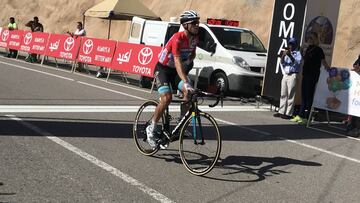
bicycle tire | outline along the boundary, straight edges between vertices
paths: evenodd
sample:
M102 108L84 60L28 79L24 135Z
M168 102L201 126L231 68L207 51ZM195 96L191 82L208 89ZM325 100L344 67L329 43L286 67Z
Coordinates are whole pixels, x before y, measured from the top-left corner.
M151 125L152 118L154 114L156 106L158 105L158 102L154 100L149 100L145 102L140 106L135 118L133 128L133 136L136 146L140 153L144 154L142 155L150 156L156 153L159 149L159 147L153 148L147 143L146 139L147 137L146 132L146 128L150 123ZM164 114L160 119L158 123L162 125L163 127L164 121Z
M194 116L189 117L186 121L181 130L179 140L180 148L179 146L180 156L183 164L188 171L193 174L199 176L204 175L208 173L213 169L219 158L221 151L221 136L218 124L212 116L204 112L200 112L198 116L196 116L195 127L196 127L194 131ZM205 150L210 152L210 156L202 153L204 152L200 152L200 148L205 148ZM210 150L210 147L215 149ZM197 141L197 144L194 142Z

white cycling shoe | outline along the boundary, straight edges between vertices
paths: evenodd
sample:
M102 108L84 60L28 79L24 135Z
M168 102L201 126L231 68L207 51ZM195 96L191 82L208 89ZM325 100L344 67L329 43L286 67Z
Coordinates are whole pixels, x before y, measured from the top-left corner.
M151 125L150 125L146 127L147 139L148 144L154 149L157 147L157 143L160 138L159 137L158 133L153 130ZM162 149L166 149L167 148L169 144L167 143L165 144L161 144L158 146Z

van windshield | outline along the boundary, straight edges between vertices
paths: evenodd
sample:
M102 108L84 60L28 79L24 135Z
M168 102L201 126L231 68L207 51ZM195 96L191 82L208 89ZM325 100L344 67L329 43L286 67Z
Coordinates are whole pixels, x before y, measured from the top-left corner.
M227 49L241 51L259 52L266 53L266 50L262 43L254 33L250 31L236 28L213 27L212 27L209 28L213 31L213 32L219 41L221 45Z

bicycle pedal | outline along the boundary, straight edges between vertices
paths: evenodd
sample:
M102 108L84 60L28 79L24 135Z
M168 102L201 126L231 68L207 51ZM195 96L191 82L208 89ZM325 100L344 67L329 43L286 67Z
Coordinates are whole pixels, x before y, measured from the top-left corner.
M167 138L165 137L164 139L164 137L160 139L157 141L157 144L161 149L165 149L169 146L169 142Z
M159 144L160 149L167 149L169 145L169 143L165 143L167 144Z

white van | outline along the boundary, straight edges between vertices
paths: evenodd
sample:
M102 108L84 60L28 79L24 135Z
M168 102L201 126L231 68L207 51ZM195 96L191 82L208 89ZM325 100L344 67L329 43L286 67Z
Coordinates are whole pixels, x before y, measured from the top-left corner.
M194 61L194 68L189 74L191 79L194 80L196 75L196 69L199 69L198 76L199 86L203 87L210 84L211 85L220 84L223 89L227 92L235 93L242 96L252 96L260 94L263 75L266 62L267 51L257 36L250 29L219 25L213 25L200 23L199 36L200 42L196 51L196 58ZM128 42L133 43L139 43L148 45L161 46L165 45L172 35L178 31L180 27L179 22L170 22L146 20L135 16L132 21Z

